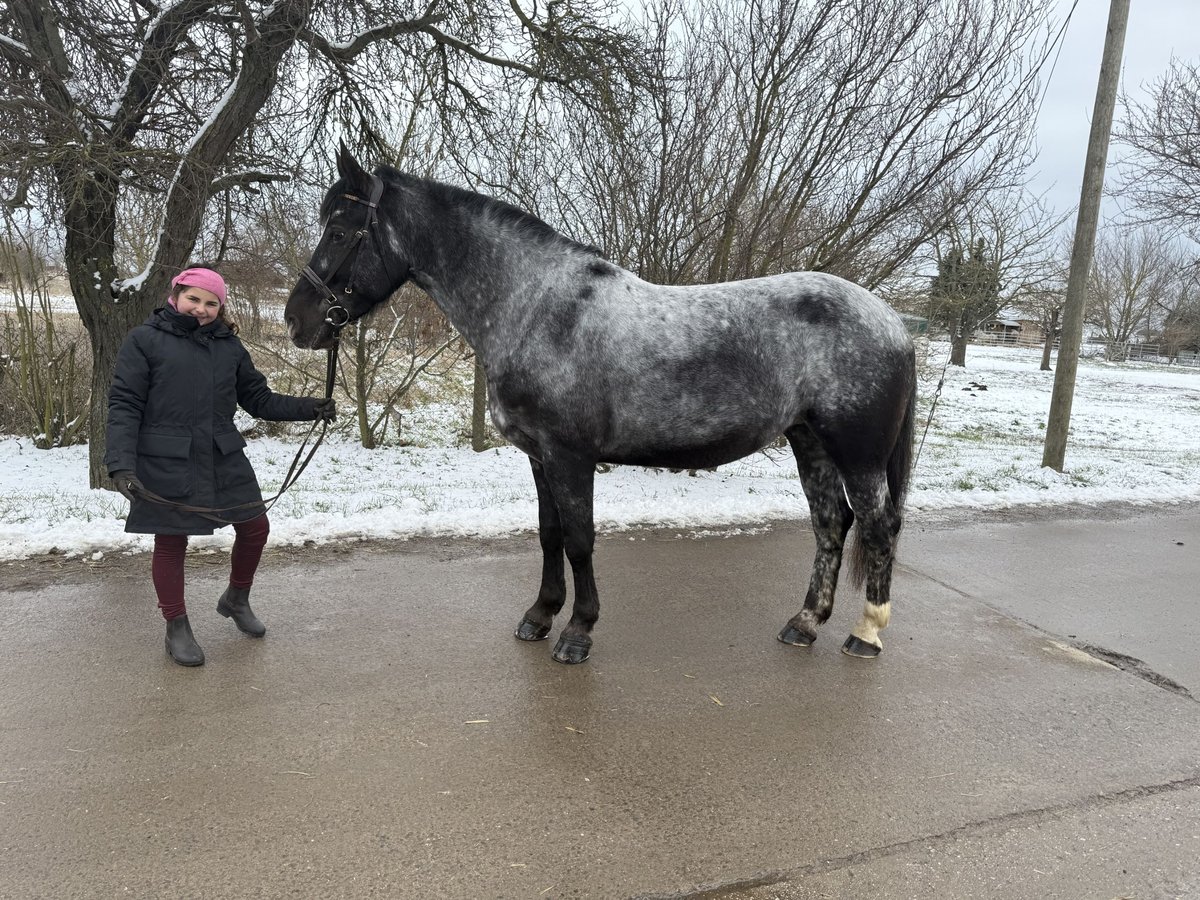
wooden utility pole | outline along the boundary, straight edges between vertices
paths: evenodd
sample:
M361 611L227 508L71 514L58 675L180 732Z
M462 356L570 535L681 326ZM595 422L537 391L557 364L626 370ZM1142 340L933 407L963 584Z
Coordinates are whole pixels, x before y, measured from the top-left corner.
M1109 16L1085 166L1063 315L1061 340L1047 425L1042 465L1063 471L1082 332L1087 283L1092 262L1111 129L1119 80L1129 9L1131 0L1110 0Z

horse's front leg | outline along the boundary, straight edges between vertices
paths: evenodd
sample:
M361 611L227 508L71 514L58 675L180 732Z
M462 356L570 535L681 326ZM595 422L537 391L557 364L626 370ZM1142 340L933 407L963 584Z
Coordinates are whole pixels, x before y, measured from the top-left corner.
M568 664L581 663L588 658L592 644L591 631L599 616L599 601L593 571L594 530L593 503L594 461L581 459L573 455L548 452L543 455L544 474L558 513L565 553L573 571L575 596L571 619L560 635L552 654L555 660Z
M525 613L514 634L518 639L526 641L538 641L546 638L550 631L554 617L564 605L566 594L563 533L557 508L549 487L542 464L531 457L530 461L537 490L539 510L539 537L543 555L542 581L536 601Z

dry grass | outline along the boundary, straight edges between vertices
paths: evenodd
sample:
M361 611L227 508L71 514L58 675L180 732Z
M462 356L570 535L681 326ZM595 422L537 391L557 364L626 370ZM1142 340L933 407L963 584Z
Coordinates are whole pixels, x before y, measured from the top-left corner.
M51 310L44 305L0 310L0 434L15 434L30 437L40 446L45 447L76 443L86 439L90 391L91 355L87 336L77 315Z

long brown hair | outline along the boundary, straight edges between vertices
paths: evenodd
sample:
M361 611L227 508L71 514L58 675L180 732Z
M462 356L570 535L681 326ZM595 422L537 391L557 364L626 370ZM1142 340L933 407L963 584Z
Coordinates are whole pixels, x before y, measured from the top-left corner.
M239 326L229 311L228 300L219 306L218 318L235 336L239 331ZM188 263L185 268L204 268L221 274L219 270L212 264L204 262ZM174 299L178 298L187 285L179 284L172 287L170 296Z

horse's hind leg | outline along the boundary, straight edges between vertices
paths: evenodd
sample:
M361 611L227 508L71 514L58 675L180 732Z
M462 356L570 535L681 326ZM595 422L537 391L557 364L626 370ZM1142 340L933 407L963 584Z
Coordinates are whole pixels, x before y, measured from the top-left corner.
M854 516L846 500L841 479L831 459L806 425L798 425L788 431L787 436L795 454L800 477L810 508L810 514L817 546L809 587L802 610L787 623L777 638L784 643L809 647L816 638L818 629L831 615L845 540Z
M561 610L566 598L563 533L558 512L542 464L530 458L537 491L539 510L539 538L543 554L542 580L537 599L524 615L514 634L519 640L534 641L545 639L549 634L554 616Z
M847 655L874 659L881 651L883 646L878 634L888 625L890 618L890 592L893 564L902 518L889 495L885 473L881 470L875 473L846 477L846 489L857 518L859 544L855 549L855 569L865 578L866 600L864 613L841 648Z

